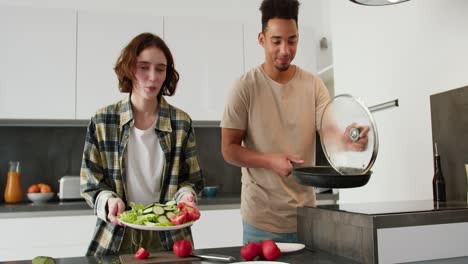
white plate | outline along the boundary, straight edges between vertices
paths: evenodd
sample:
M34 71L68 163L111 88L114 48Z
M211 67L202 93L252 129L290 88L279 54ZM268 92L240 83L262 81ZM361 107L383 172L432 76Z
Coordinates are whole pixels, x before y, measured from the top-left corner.
M121 221L122 223L123 224L129 227L136 229L154 231L166 231L175 230L187 227L193 225L193 221L188 222L180 225L168 226L150 226L133 224Z
M305 246L304 244L296 243L276 243L276 244L282 253L294 252L297 251L301 250L305 248Z

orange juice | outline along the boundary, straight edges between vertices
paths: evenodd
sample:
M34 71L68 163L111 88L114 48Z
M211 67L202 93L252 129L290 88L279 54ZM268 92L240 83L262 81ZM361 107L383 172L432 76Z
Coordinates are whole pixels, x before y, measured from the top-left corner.
M22 191L21 180L20 176L21 176L19 163L18 161L14 162L10 162L10 168L7 177L7 181L4 194L4 199L6 203L14 203L22 201Z

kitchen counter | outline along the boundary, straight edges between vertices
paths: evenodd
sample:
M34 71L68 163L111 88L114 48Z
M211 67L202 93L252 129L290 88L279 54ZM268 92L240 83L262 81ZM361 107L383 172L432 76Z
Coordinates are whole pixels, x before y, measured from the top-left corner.
M303 250L284 254L276 261L297 264L307 264L311 263L324 264L353 264L357 262L346 258L330 254L324 251L303 249ZM118 257L114 256L107 256L102 258L88 257L80 257L70 258L56 259L56 264L94 264L98 263L107 264L119 264L120 262ZM238 262L242 260L239 253L240 251L240 247L231 247L227 248L220 248L198 250L194 253L201 254L213 253L234 256ZM196 264L223 263L206 260L198 260L196 261L187 261L182 263L189 264L191 263ZM0 262L0 263L11 264L30 264L31 260L26 260L24 261L20 261ZM165 262L174 264L181 263L181 261L176 261L174 262Z
M371 263L395 263L467 256L465 245L468 243L468 239L464 234L468 233L468 205L465 201L455 202L457 201L435 203L430 199L429 201L409 201L328 205L321 205L314 208L304 207L298 209L298 229L299 239L311 248L317 248L335 254L348 257L360 262Z
M41 204L34 204L29 202L25 202L14 204L10 204L0 203L0 218L38 217L49 216L62 216L85 215L92 215L93 211L84 200L80 199L78 200L66 201L54 200ZM223 194L213 198L200 197L198 203L200 210L211 210L234 209L240 209L240 194ZM318 203L322 202L327 203L336 203L339 194L326 193L328 194L317 194L317 199Z

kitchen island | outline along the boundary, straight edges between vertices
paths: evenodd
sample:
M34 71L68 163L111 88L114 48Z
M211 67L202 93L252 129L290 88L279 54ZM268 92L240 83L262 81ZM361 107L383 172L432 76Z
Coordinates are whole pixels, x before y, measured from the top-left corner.
M308 247L322 250L335 254L347 257L363 263L397 263L468 256L467 244L468 244L468 205L465 201L455 202L443 202L435 203L431 201L408 201L352 204L320 205L316 207L306 207L298 209L298 230L299 240L304 242Z

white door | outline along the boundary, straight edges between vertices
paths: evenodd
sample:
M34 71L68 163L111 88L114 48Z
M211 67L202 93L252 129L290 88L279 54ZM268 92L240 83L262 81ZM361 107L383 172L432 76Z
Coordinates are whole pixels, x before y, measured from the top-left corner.
M75 114L76 22L76 12L71 9L50 9L0 6L0 118L11 119L75 119Z
M202 19L198 18L194 19L187 17L165 17L165 38L173 54L176 68L180 75L180 81L174 97L168 98L169 102L185 111L195 120L220 120L224 106L226 95L230 89L235 79L240 77L243 72L243 55L242 24L230 21Z
M77 119L88 119L95 113L97 109L116 102L126 95L119 92L117 76L114 71L114 67L118 57L125 46L136 36L141 33L148 32L159 35L163 39L163 18L156 16L136 14L122 13L99 11L79 11L78 16L77 67Z

